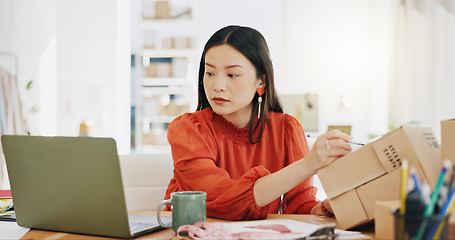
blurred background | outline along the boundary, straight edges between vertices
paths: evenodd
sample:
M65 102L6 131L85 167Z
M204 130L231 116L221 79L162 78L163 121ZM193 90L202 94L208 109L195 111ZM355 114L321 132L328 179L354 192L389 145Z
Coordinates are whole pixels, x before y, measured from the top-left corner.
M401 125L418 125L432 128L436 135L440 137L440 120L455 118L455 0L174 0L166 1L144 0L0 0L0 78L2 82L0 109L2 134L56 135L71 136L83 135L112 137L116 139L119 153L168 151L166 135L167 125L178 115L194 111L197 103L197 72L203 45L214 32L224 26L234 24L253 27L261 32L268 42L275 70L276 87L284 105L284 110L299 119L307 133L317 136L333 126L349 130L356 142L368 142Z

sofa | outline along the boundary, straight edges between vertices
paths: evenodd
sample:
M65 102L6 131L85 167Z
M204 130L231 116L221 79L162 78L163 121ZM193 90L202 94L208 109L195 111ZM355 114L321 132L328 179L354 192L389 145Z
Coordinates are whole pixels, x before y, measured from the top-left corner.
M127 209L130 211L142 211L157 210L157 206L164 198L167 187L173 176L173 163L171 153L136 153L121 155L119 155L120 164L125 194Z
M173 176L173 162L170 150L169 152L159 153L136 153L121 155L119 156L127 207L127 209L131 211L136 211L157 210L157 206L164 198L167 187ZM314 184L318 189L317 199L322 200L326 199L327 197L317 175L314 175ZM313 144L314 142L309 143Z

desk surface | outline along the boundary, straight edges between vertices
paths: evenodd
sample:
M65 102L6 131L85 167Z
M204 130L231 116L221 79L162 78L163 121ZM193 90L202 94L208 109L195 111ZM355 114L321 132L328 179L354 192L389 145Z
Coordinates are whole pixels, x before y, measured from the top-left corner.
M96 236L74 234L59 232L36 230L32 229L21 239L113 239L111 238L104 238ZM289 219L309 223L318 225L323 224L336 222L335 218L324 217L313 215L282 214L270 214L266 219ZM165 229L163 230L146 235L136 238L137 239L179 239L175 234L172 229ZM129 214L152 215L156 215L156 211L134 211ZM362 229L362 233L374 239L374 230L370 228ZM228 222L228 221L217 219L211 218L207 218L207 222L222 221ZM171 212L163 212L161 216L171 216Z

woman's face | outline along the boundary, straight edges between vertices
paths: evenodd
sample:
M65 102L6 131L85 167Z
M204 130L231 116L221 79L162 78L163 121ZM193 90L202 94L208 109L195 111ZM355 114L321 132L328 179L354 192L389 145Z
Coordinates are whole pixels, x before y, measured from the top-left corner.
M257 88L263 87L262 79L258 79L254 65L242 54L234 48L228 45L221 45L210 48L205 55L205 73L203 81L206 95L209 102L214 112L221 116L238 127L243 128L247 126L252 109L252 102Z

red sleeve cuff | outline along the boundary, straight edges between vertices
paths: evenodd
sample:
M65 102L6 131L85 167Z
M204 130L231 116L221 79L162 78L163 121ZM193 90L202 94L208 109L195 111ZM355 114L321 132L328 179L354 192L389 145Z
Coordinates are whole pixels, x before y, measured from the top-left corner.
M254 198L254 187L255 181L259 178L270 174L271 173L262 166L258 166L251 169L230 187L221 195L212 201L207 202L207 216L229 220L245 220L264 219L268 216L269 205L262 207L258 207Z

